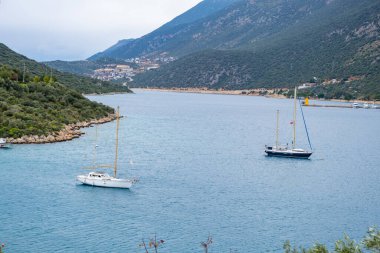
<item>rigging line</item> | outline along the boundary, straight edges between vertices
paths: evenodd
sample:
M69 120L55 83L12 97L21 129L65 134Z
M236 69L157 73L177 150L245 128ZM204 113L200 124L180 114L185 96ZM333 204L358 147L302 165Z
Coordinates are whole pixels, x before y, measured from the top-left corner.
M313 150L310 140L308 130L304 116L304 113L303 112L301 100L299 99L300 106L303 120L305 128L307 135L309 145L311 150Z

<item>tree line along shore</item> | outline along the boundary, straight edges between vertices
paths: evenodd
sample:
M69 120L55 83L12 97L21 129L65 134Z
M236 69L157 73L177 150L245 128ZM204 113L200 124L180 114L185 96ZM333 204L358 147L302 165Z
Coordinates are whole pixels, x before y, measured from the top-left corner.
M65 126L62 130L46 135L39 136L37 135L32 135L24 136L17 138L7 138L7 143L16 144L42 144L59 142L68 141L78 138L85 133L80 129L90 127L94 125L102 124L110 122L115 120L116 118L115 114L111 114L106 117L98 119L95 119L87 121L70 124Z
M114 108L92 101L83 96L79 91L72 89L60 83L59 78L47 75L43 76L36 76L28 80L20 77L20 72L5 65L0 65L0 138L5 138L11 143L19 144L30 143L49 143L70 140L77 138L83 134L79 129L96 124L100 124L109 122L115 119Z

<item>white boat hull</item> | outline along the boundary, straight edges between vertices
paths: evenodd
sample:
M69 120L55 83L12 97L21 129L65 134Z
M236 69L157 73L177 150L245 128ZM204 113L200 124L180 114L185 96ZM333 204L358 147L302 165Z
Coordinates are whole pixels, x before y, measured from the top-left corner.
M98 178L100 179L90 177L87 175L79 175L78 177L77 175L77 180L83 184L93 186L99 187L114 188L120 188L127 189L131 188L134 182L134 181L127 179L119 179L111 177L107 178Z
M10 144L6 142L7 141L3 138L0 138L0 148L2 148L6 149L10 148Z
M0 148L7 149L11 148L10 147L10 145L8 144L0 144Z

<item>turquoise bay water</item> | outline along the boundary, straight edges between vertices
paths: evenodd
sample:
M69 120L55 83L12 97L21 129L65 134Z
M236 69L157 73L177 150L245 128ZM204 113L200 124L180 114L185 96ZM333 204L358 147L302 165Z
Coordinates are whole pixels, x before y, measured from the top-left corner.
M310 161L264 157L263 146L274 142L276 109L280 109L281 125L280 134L282 143L291 142L292 101L253 97L150 92L137 91L137 94L90 97L92 99L114 107L120 105L122 114L128 116L121 121L120 142L120 176L138 177L141 181L131 190L105 189L76 185L75 176L85 172L81 167L92 165L95 128L86 129L86 135L74 141L54 144L14 146L12 150L0 150L0 241L6 242L8 252L144 252L138 245L142 238L157 237L166 241L160 252L202 252L200 244L210 234L215 238L209 252L228 252L232 249L238 252L281 252L283 242L288 239L299 245L308 246L318 241L332 246L334 241L343 237L343 232L360 241L368 226L380 223L380 168L379 160L380 138L378 130L380 125L380 110L324 108L304 108L315 153ZM99 126L97 161L112 164L115 123ZM299 145L303 147L307 145L303 126L298 124Z

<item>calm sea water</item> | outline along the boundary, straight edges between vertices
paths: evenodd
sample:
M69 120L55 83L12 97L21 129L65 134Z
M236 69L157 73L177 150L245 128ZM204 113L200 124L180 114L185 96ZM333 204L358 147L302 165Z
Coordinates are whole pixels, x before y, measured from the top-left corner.
M289 239L298 245L309 246L317 241L333 246L334 241L343 237L343 232L360 241L369 225L380 224L380 138L379 134L380 110L317 108L304 108L315 153L310 161L264 157L264 144L274 144L276 111L280 109L280 138L283 143L291 142L292 101L259 97L189 94L137 91L136 94L90 97L95 100L114 107L120 105L122 114L128 116L121 121L120 142L120 176L138 177L141 181L131 190L107 189L76 185L75 176L85 172L82 167L92 165L96 128L89 128L82 138L69 142L44 145L31 145L15 146L10 150L0 150L0 241L7 243L6 252L144 252L138 245L143 238L157 237L166 241L160 252L203 252L199 244L211 234L214 240L210 252L273 252L281 252L284 241ZM98 127L98 146L97 159L99 163L113 163L115 122ZM299 146L308 147L303 126L299 124L298 134Z

